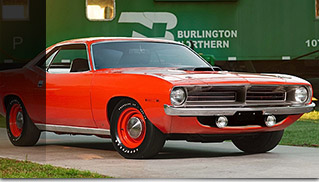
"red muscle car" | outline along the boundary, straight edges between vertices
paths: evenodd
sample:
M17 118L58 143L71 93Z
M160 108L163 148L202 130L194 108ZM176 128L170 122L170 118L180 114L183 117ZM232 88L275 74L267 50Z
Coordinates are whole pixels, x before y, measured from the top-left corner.
M312 87L307 81L290 75L274 74L259 74L239 73L223 71L210 65L196 53L185 45L171 41L155 39L123 38L86 38L67 41L53 45L21 69L4 71L0 72L0 113L6 116L7 132L12 144L18 146L28 146L37 144L41 131L49 131L61 134L87 134L102 137L111 137L115 149L126 158L149 158L157 154L162 148L166 140L185 140L193 142L221 142L225 140L231 140L241 150L247 153L258 153L270 151L277 146L283 134L285 128L297 120L303 113L310 112L315 106L312 102Z

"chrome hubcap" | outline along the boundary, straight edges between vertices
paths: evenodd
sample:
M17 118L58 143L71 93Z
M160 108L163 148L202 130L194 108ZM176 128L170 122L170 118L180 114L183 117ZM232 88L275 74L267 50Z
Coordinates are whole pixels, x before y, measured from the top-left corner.
M136 117L131 117L133 118L130 118L128 122L127 129L129 136L133 138L133 139L137 139L142 133L142 123L140 119Z
M23 113L22 112L18 112L16 116L16 124L19 129L22 129L24 122Z

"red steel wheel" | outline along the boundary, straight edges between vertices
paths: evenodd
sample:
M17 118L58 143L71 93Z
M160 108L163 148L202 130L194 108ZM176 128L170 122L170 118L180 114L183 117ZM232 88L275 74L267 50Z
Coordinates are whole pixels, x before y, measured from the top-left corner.
M166 137L159 129L154 126L146 116L145 113L141 107L136 101L131 99L126 98L119 101L115 106L112 112L110 127L110 131L113 145L115 149L119 152L119 154L126 158L134 159L138 159L149 158L155 156L162 148L165 142Z
M16 146L32 146L36 144L40 136L41 132L34 124L33 122L30 118L28 114L24 105L21 100L17 98L13 98L7 105L6 121L7 131L8 136L12 144Z
M130 108L126 108L121 114L118 121L118 126L117 128L118 132L118 136L121 142L127 147L132 149L137 147L142 144L143 141L145 137L146 129L146 123L142 114L138 109L131 107Z
M15 103L12 107L10 111L9 118L9 123L11 132L13 136L17 138L20 137L21 134L23 129L24 120L22 107L19 104Z

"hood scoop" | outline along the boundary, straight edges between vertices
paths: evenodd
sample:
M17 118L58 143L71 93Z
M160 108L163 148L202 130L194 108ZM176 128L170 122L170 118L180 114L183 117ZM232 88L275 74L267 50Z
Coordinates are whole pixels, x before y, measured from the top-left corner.
M200 68L196 68L192 71L214 71L212 68L208 67L198 67Z
M191 71L219 71L222 69L216 69L216 70L212 67L181 67L183 68L179 68L176 70Z

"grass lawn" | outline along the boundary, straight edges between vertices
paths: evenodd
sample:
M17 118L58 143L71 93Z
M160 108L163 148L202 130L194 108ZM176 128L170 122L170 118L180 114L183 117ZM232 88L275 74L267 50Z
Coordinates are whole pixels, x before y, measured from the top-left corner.
M96 173L92 173L88 171L81 171L73 169L67 169L59 167L54 167L50 165L42 165L26 161L20 161L0 158L0 178L109 178L111 177L101 175Z
M315 147L319 147L319 120L302 120L300 119L286 129L283 137L280 143L282 145L300 146Z

